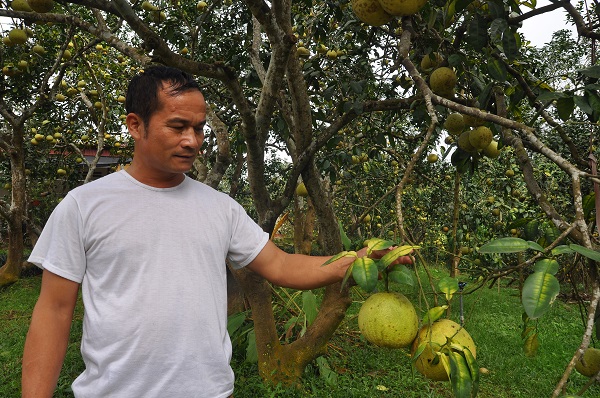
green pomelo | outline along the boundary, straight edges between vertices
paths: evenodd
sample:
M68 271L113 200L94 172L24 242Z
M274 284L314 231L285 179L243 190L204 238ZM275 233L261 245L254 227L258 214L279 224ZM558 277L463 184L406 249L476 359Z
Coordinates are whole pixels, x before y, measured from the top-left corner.
M467 152L475 152L478 150L471 144L470 139L470 135L471 131L463 131L465 132L461 133L458 139L457 144L459 148Z
M444 123L444 127L451 135L455 136L460 134L464 130L465 126L463 115L459 113L451 113L446 119Z
M414 339L417 333L419 320L413 305L404 295L396 292L382 292L371 295L363 304L360 309L358 317L358 325L361 332L368 341L380 347L397 348L402 348L410 346Z
M463 118L466 126L472 127L476 127L481 126L485 124L485 120L482 119L477 117L465 114L464 113Z
M53 9L54 5L54 1L52 0L27 0L27 2L31 9L39 13L45 13L49 12Z
M492 142L493 138L493 134L490 128L484 126L480 126L472 130L469 135L469 140L472 146L478 149L482 150L488 147L488 145Z
M15 44L20 45L24 44L27 40L27 35L25 30L16 28L11 30L8 35L9 39L10 39L11 43Z
M600 370L600 349L588 347L580 360L576 363L575 368L579 373L587 377L592 377L596 375Z
M11 7L16 11L30 12L34 10L30 7L26 0L15 0L11 2Z
M422 70L428 70L432 68L437 68L443 60L442 56L439 53L435 52L431 52L433 53L427 54L421 59L420 66Z
M430 77L430 86L433 92L439 95L444 96L450 96L453 92L457 82L457 78L456 74L453 69L446 67L440 67L433 71Z

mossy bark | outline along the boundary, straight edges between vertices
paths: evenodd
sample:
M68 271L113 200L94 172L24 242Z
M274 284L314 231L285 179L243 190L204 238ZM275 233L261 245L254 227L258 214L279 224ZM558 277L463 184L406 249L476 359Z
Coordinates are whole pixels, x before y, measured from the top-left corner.
M347 289L340 290L340 284L335 284L325 288L324 298L319 312L315 320L308 328L304 335L290 344L281 344L277 334L271 299L271 288L267 282L259 276L249 271L244 269L232 271L243 289L252 309L252 315L254 322L258 360L259 373L265 382L271 385L296 386L300 383L305 367L317 357L326 353L327 343L344 317L345 313L351 302Z

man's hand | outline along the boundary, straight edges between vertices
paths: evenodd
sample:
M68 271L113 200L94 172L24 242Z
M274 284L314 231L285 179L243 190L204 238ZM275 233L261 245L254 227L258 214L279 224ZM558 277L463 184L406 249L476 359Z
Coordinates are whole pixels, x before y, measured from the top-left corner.
M385 255L398 248L398 246L393 246L387 249L379 250L373 250L368 254L368 248L366 247L361 248L357 253L357 257L361 257L368 256L368 257L376 260L380 259ZM390 266L398 264L406 264L406 265L414 263L414 258L411 254L414 253L414 250L411 250L410 254L402 256L399 257L390 264L388 265Z

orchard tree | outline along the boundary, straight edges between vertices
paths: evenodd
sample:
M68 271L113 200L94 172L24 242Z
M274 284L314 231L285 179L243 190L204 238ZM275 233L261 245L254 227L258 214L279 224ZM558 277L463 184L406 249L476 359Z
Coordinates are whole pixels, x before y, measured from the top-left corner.
M4 33L3 46L0 51L3 75L0 97L3 128L2 147L7 155L6 169L10 171L11 199L1 205L2 215L8 225L8 259L0 272L2 284L13 282L20 275L25 235L33 244L47 217L65 190L90 180L103 150L110 150L114 156L127 157L126 143L122 135L122 123L123 81L112 76L129 73L125 57L119 56L121 61L108 57L106 51L95 37L82 38L74 28L47 24L25 24L18 21ZM90 160L82 153L89 148L95 149L95 155ZM24 33L23 42L18 39L20 31ZM17 42L11 42L16 36Z
M330 190L338 189L337 180L352 179L353 168L398 170L385 186L394 193L394 210L381 224L391 220L398 240L411 240L407 225L417 225L417 204L410 203L407 186L429 170L424 158L439 146L447 130L454 136L442 154L456 167L455 192L460 193L460 176L479 169L483 156L494 160L500 148L514 173L523 178L522 193L540 208L546 221L579 246L596 251L598 242L584 208L584 198L599 181L594 163L596 131L600 107L596 81L600 75L595 59L585 59L584 68L566 63L559 76L543 75L519 30L522 21L562 7L576 27L581 45L594 54L593 43L599 36L596 13L564 0L538 9L533 3L470 0L416 2L407 10L398 9L394 1L385 10L377 1L359 0L322 3L250 0L234 2L82 0L54 2L43 13L2 9L0 14L28 24L50 22L95 38L144 66L154 62L177 67L198 76L212 110L211 156L203 160L222 175L230 163L245 164L253 206L261 226L270 233L292 200L301 178L314 208L322 252L332 254L343 249ZM247 295L253 311L261 376L272 382L296 383L306 365L325 351L326 345L350 303L347 288L327 287L319 314L301 338L283 346L278 340L271 304L271 290L263 280L245 271L235 272ZM569 203L557 203L550 190L536 179L537 164L549 164L571 185ZM274 144L293 161L282 176L283 190L270 191L266 150ZM355 228L373 215L367 206L358 214L347 214ZM600 298L596 261L589 261L594 277L593 304ZM460 125L445 125L451 114L460 114ZM589 343L588 329L574 362ZM530 258L517 268L530 267L536 258ZM593 318L596 306L591 306L588 317ZM548 251L558 243L558 239L548 244Z

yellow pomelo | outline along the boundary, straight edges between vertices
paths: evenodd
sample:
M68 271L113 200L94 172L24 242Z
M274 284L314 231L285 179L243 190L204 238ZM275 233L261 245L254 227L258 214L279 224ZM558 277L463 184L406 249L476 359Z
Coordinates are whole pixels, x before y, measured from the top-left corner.
M416 13L426 4L427 0L378 0L384 10L389 14L396 16L405 16L412 15Z
M410 346L416 336L418 329L418 317L413 305L405 296L400 293L394 292L380 292L372 295L364 302L360 309L358 317L358 325L361 332L368 341L380 347L397 348L402 348Z
M446 67L440 67L433 71L430 77L430 86L433 92L439 95L444 96L450 96L452 95L457 82L457 78L456 74L452 68Z
M433 153L432 153L427 156L427 161L430 163L436 163L439 158L437 154Z
M307 197L308 195L308 193L307 188L306 188L304 183L300 183L297 187L296 190L296 194L299 196L303 197Z
M458 113L451 113L446 119L444 123L444 128L452 135L459 135L463 131L465 127L465 123L462 114Z
M498 143L497 141L493 141L484 149L483 150L483 154L488 157L491 158L496 158L500 155L500 151L498 148Z
M445 381L449 379L445 369L440 360L433 363L434 359L441 348L447 342L447 338L451 338L453 342L469 349L475 358L476 356L476 347L473 340L467 331L454 321L447 319L443 319L433 323L432 325L425 325L419 331L416 338L413 343L411 351L413 357L421 344L426 344L425 348L414 363L417 370L427 378L438 381Z
M442 56L438 53L437 52L433 52L429 54L427 54L421 59L420 65L422 70L428 70L432 68L437 68L439 65L443 60Z
M53 9L54 5L54 1L52 0L27 0L27 2L31 9L39 13L45 13L49 12Z
M600 370L600 349L588 347L580 360L576 363L575 368L578 372L587 377L592 377L596 375Z
M457 141L457 144L459 148L467 152L476 152L477 150L471 143L469 138L471 131L466 131L462 133L461 133Z
M470 131L469 140L472 146L476 148L481 150L487 148L490 143L491 143L493 139L493 135L492 130L484 126L480 126Z
M363 22L372 26L380 26L392 20L394 17L385 11L377 0L351 0L351 7L355 15Z

